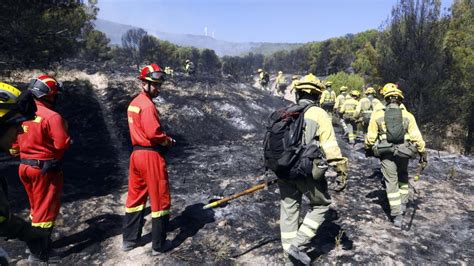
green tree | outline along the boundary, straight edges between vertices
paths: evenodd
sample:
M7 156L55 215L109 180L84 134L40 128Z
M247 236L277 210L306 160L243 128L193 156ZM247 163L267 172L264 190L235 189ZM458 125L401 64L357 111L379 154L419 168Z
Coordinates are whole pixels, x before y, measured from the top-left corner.
M342 86L347 86L349 89L349 91L355 89L361 91L364 86L365 82L363 77L357 74L350 74L341 71L335 74L333 74L329 75L326 79L328 81L332 81L333 83L332 87L334 88L337 93L340 93L339 88Z
M442 43L444 33L442 24L440 22L440 0L402 0L393 8L391 17L387 24L386 29L381 36L377 48L380 57L379 66L380 74L384 81L398 83L405 94L405 101L408 105L410 111L414 111L421 120L428 119L432 112L427 102L433 94L433 88L439 84L442 77L443 60Z
M449 79L445 81L440 90L440 96L450 108L450 112L445 113L444 118L452 123L459 122L465 129L466 133L465 150L469 154L474 143L474 91L472 87L474 83L474 6L471 0L455 0L451 8L452 12L450 18L447 33L444 40L444 48L447 59L447 66Z
M139 70L143 60L142 56L144 52L140 53L140 48L142 44L142 39L147 36L147 32L140 28L138 29L131 29L126 32L122 37L122 46L123 52L132 62L137 68ZM148 43L148 40L144 41Z
M63 58L70 57L76 55L80 48L83 30L87 27L95 16L94 12L88 12L89 8L93 9L95 1L87 1L65 0L61 1L49 0L42 1L10 0L0 1L0 46L0 59L13 65L32 67L33 66L46 66Z
M111 49L109 46L110 41L103 32L96 30L92 30L88 32L88 33L84 41L82 52L83 56L86 60L97 61L102 61L110 59L111 57L110 51Z
M219 75L220 73L221 66L222 66L218 56L216 54L213 50L207 49L205 49L201 52L199 64L199 68L204 72L206 72L213 75Z
M377 79L378 73L377 67L378 65L378 57L377 52L370 42L367 42L362 48L357 51L355 55L355 59L351 65L355 72L367 78L369 82L373 82Z

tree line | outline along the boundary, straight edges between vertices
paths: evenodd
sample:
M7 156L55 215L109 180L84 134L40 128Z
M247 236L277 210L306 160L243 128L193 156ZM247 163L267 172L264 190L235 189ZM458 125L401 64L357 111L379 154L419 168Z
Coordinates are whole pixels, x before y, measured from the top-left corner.
M98 12L97 0L48 0L42 1L20 0L6 0L0 2L0 69L16 67L46 67L67 58L79 58L89 61L106 61L138 68L146 62L156 62L160 65L180 69L188 58L196 64L198 72L218 76L231 76L238 80L247 80L253 77L257 68L263 68L271 73L281 70L285 73L300 74L313 73L319 76L325 76L339 84L349 81L351 89L360 89L369 85L378 88L386 82L398 83L406 97L406 105L417 117L421 124L433 131L450 134L463 139L465 151L469 153L473 144L474 124L474 92L472 88L474 71L474 8L471 0L455 0L447 12L441 10L441 0L401 0L394 6L388 19L377 29L316 42L311 42L289 51L278 51L269 55L251 53L240 56L226 56L219 58L213 50L178 46L150 35L142 29L132 29L122 36L122 46L112 47L104 33L94 29L93 22ZM448 129L439 129L440 122L444 123Z

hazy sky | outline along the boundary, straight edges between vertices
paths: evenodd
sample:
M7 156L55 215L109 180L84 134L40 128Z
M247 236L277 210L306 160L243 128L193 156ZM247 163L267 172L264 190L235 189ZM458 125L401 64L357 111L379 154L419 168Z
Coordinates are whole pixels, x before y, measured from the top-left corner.
M204 35L206 26L209 37L214 33L216 39L239 42L299 42L318 41L351 33L355 33L379 27L387 19L396 0L238 0L99 0L99 18L130 25L173 33L183 33ZM443 7L448 7L452 4L453 0L442 0Z

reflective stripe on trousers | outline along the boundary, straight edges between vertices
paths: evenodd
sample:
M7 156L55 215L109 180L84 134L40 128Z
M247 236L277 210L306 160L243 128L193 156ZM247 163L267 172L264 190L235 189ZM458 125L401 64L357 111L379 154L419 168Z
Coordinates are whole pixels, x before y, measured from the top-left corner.
M395 216L401 214L401 203L407 203L408 199L408 186L406 185L408 182L408 174L407 170L408 166L408 159L395 157L391 155L382 158L381 163L381 169L384 176L385 183L387 196L392 216Z

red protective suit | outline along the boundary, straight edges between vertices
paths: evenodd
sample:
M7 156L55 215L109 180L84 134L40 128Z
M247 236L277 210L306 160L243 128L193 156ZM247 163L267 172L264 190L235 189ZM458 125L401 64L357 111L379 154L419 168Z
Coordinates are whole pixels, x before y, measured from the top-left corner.
M54 160L61 160L65 151L70 146L70 139L64 121L60 115L48 107L42 102L36 101L37 106L36 119L24 122L22 126L24 132L18 135L18 143L22 162L19 168L19 176L25 187L30 203L32 223L33 226L44 228L53 228L55 220L59 212L61 195L63 186L63 173L60 167L54 167L47 171L42 173L43 162ZM26 159L33 163L36 159L39 165L33 166L25 163Z
M141 237L141 233L143 222L144 211L148 195L150 196L152 221L152 248L156 250L161 249L166 235L166 225L169 219L170 197L166 164L163 156L160 152L172 143L172 139L163 132L161 128L157 110L151 99L146 93L142 92L132 100L127 110L130 133L131 139L134 149L130 157L129 179L128 194L126 202L126 212L123 236L124 241L136 241Z

